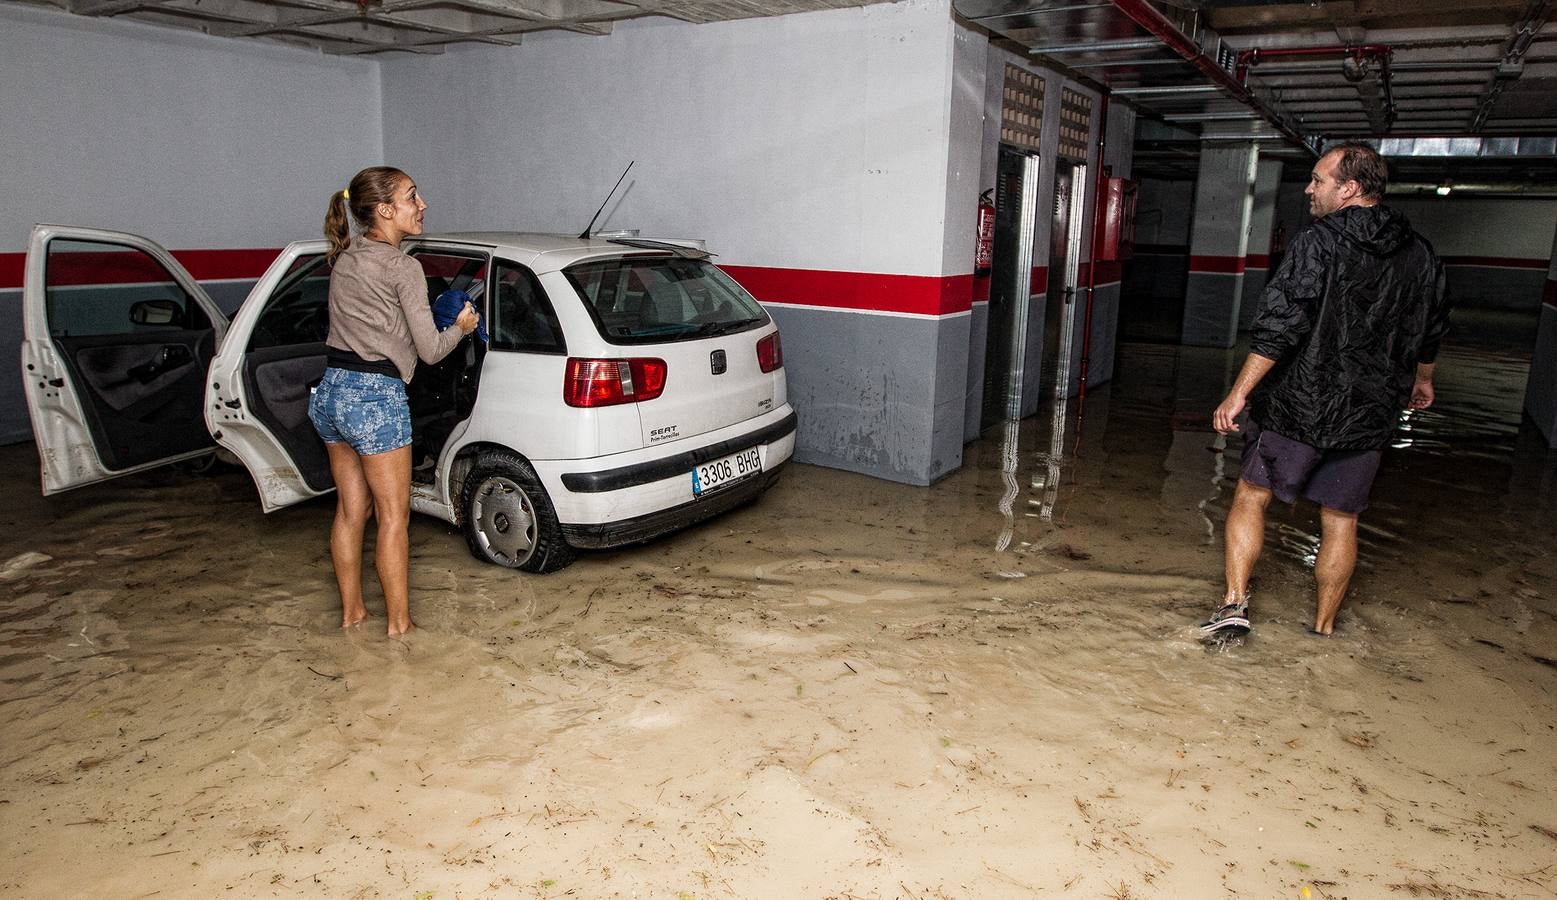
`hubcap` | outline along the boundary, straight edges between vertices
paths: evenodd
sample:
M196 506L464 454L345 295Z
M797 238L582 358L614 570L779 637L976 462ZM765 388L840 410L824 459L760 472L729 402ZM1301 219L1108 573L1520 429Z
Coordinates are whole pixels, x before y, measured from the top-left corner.
M510 565L517 565L526 561L533 551L536 537L535 514L530 499L521 486L509 478L493 475L485 481L474 496L471 513L477 535L485 547L493 556Z

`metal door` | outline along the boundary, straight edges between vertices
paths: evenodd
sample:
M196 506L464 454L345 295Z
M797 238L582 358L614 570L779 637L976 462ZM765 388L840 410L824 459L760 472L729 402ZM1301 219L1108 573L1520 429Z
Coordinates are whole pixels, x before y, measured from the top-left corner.
M1044 343L1041 361L1040 396L1069 397L1070 377L1074 365L1072 345L1079 306L1085 303L1085 289L1078 284L1085 197L1086 165L1060 160L1056 170L1053 215L1050 237L1050 254L1044 318Z
M1038 157L1003 145L999 149L995 197L996 213L988 312L981 428L987 428L998 421L1020 418L1020 397L1026 349L1026 336L1031 287L1033 239L1035 230Z

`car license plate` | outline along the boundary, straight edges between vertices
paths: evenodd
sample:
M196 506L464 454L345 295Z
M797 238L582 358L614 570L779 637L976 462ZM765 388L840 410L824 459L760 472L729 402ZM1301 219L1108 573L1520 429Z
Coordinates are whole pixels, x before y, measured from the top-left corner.
M761 472L761 460L758 447L753 447L738 453L694 467L691 474L693 495L699 496L744 478Z

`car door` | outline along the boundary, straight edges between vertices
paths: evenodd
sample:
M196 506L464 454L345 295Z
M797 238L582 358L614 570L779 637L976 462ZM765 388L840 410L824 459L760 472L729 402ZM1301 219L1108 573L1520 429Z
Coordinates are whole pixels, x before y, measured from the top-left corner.
M259 280L234 317L218 353L211 364L204 406L207 427L217 442L240 459L254 478L264 512L272 512L334 489L326 451L307 415L308 401L325 370L330 266L325 241L306 241L288 245Z
M138 235L90 228L38 224L32 231L25 263L21 360L25 394L40 455L43 493L47 495L208 453L214 447L201 413L205 372L228 325L225 316L187 271L161 246Z

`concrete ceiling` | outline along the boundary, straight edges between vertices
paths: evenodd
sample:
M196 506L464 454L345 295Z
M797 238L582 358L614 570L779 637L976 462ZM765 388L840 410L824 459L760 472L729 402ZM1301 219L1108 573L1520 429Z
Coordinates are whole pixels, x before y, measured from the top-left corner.
M862 6L879 0L27 0L35 5L49 6L87 17L118 17L167 26L187 28L218 36L258 39L316 48L326 53L364 55L390 52L441 53L448 44L467 43L517 45L528 31L556 29L596 35L609 33L615 20L657 15L697 23Z
M957 11L1033 57L1083 75L1144 114L1143 142L1137 148L1139 166L1193 176L1201 142L1259 139L1268 151L1303 158L1330 142L1347 139L1387 139L1397 179L1557 183L1557 67L1557 25L1548 0L1042 0L954 0Z
M1149 173L1193 177L1201 143L1223 140L1261 140L1265 152L1305 159L1328 142L1351 138L1388 139L1397 180L1497 184L1505 191L1530 183L1557 191L1557 21L1551 0L953 0L958 13L1012 48L1086 79L1143 114L1136 168ZM455 43L518 44L526 32L550 29L605 35L616 20L658 15L698 23L867 5L881 0L23 0L84 16L125 18L216 35L304 45L332 54L437 53Z

